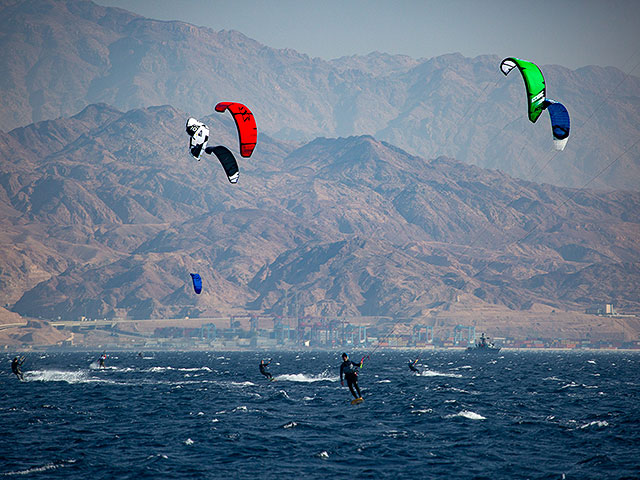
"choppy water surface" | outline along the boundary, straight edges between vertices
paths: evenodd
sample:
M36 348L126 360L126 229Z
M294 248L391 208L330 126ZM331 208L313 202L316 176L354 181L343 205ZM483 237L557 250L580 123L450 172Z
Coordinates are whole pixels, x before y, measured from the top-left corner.
M26 382L19 383L10 372L10 358L6 356L0 379L0 431L2 442L0 477L85 479L198 478L537 478L561 479L640 478L640 353L576 353L504 352L494 358L475 357L461 352L431 352L421 355L422 374L410 373L406 363L415 353L378 351L367 361L359 379L366 402L351 407L349 389L339 386L339 352L271 353L171 352L150 354L112 353L103 371L94 366L98 353L30 354L24 366ZM277 380L269 383L257 371L260 358L274 358L269 368Z

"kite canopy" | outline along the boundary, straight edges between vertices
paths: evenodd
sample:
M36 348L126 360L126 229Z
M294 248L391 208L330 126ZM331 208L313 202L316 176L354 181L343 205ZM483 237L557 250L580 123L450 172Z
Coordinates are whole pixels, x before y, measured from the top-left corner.
M190 275L191 275L193 283L193 287L196 294L200 294L202 290L202 280L199 274L195 273L191 273Z
M223 146L217 146L213 147L207 147L207 153L214 153L219 160L228 178L229 182L234 184L238 182L239 174L239 168L235 158L230 150Z
M568 140L570 129L570 119L568 111L563 104L547 99L545 102L545 107L549 113L554 141L554 148L559 151L563 150Z
M516 67L521 71L527 92L528 108L528 115L531 122L535 123L538 118L544 109L544 103L546 92L544 76L538 66L531 62L512 57L508 57L501 62L500 69L505 76L509 74Z
M233 116L237 127L240 147L240 152L242 157L250 157L252 154L257 142L257 128L254 116L250 110L243 104L234 102L221 102L216 105L215 110L221 113L228 109Z
M190 137L189 150L192 156L198 160L200 160L203 151L206 151L207 142L209 138L209 129L204 123L197 121L195 118L191 117L187 120L186 127L186 132Z

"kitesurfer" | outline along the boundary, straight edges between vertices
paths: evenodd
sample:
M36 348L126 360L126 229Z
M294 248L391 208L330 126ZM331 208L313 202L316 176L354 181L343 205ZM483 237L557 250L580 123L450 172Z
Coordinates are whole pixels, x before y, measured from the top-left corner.
M270 372L266 371L266 366L267 366L272 362L270 361L265 363L265 361L261 360L259 368L260 369L260 373L266 377L267 379L272 380L272 375Z
M20 367L21 367L25 360L24 356L20 358L16 357L13 358L11 366L12 370L12 371L17 377L20 381L24 381L23 374Z
M349 360L347 353L343 353L342 358L343 362L340 367L340 375L341 385L344 386L344 378L346 378L349 389L356 400L362 399L362 397L358 384L357 368L362 368L362 362L358 363Z
M419 373L419 369L415 366L417 363L419 359L417 358L416 360L412 362L410 361L408 364L409 368L411 371Z
M105 368L105 361L107 357L106 352L103 352L101 356L99 358L99 367L101 368Z

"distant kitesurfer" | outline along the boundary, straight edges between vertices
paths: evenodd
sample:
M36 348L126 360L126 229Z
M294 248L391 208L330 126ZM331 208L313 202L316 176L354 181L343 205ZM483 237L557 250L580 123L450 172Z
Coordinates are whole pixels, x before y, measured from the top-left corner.
M272 362L270 361L265 363L265 361L261 360L259 368L260 369L260 373L266 377L267 379L272 380L272 374L267 371L266 370L266 366L267 366Z
M12 371L17 377L20 381L24 381L23 374L20 367L21 367L25 360L25 356L23 356L19 358L18 357L14 357L14 358L11 365Z
M420 372L418 368L415 366L419 359L417 358L416 360L412 362L410 361L408 364L409 367L411 371L419 373Z
M344 378L346 378L349 389L356 400L361 400L362 396L358 384L357 368L362 368L362 362L358 363L349 360L347 353L343 353L342 358L343 362L340 367L340 375L341 385L344 386Z
M101 356L99 358L99 367L101 368L105 368L105 361L107 357L106 352L103 352Z

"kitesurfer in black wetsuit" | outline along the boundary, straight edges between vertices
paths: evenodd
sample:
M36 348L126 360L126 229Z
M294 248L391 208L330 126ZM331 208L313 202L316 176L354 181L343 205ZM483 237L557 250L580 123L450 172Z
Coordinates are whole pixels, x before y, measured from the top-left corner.
M345 352L342 355L343 362L340 367L340 375L341 385L344 386L344 382L343 378L346 378L348 386L351 392L355 399L362 399L361 393L358 385L357 368L361 368L363 362L357 363L350 361L348 356Z
M107 357L106 352L103 352L99 359L99 367L101 368L105 368L105 361Z
M17 377L20 381L24 381L23 374L20 368L24 362L25 361L25 357L24 356L20 358L16 357L14 357L14 358L11 365L12 371Z
M410 361L408 364L409 367L411 371L419 373L420 372L418 368L415 366L418 361L418 359L416 359L416 360L412 362Z
M271 372L270 374L267 370L266 372L266 365L267 367L270 363L270 361L266 363L264 361L262 359L259 367L260 369L260 373L266 377L270 380L273 378Z

